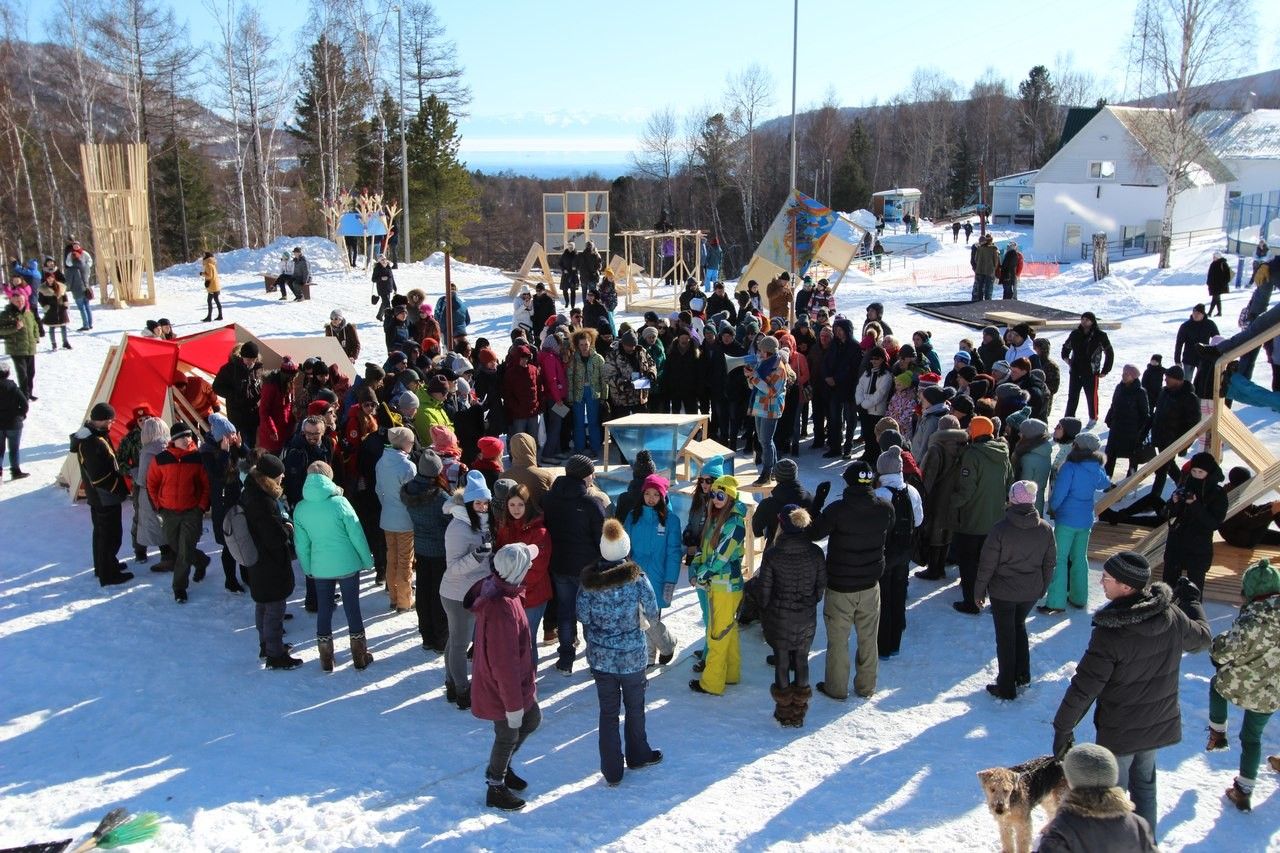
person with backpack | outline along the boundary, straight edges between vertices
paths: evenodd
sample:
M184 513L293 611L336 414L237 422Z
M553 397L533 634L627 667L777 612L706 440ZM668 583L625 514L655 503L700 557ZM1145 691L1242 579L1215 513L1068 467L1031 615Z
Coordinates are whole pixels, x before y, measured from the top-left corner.
M984 416L975 416L970 422L968 431L970 442L961 455L952 501L957 520L952 549L960 572L962 600L953 603L954 610L969 615L976 615L981 612L974 599L974 585L983 544L992 527L1001 519L1007 490L1012 481L1012 468L1005 440L995 436L993 420Z
M849 640L851 629L856 629L856 667L854 677L854 691L860 698L868 698L874 694L878 672L877 641L881 606L879 584L884 573L886 540L894 525L894 512L889 504L874 494L874 469L861 459L847 465L841 475L847 486L840 499L828 505L810 527L808 534L812 542L829 536L826 560L826 588L823 617L828 640L825 679L815 685L817 691L839 702L847 698L850 671Z
M1039 489L1033 481L1018 480L1010 487L1005 517L993 526L982 547L974 589L975 600L981 608L989 596L996 640L998 669L995 683L987 685L987 692L998 699L1013 700L1017 695L1017 687L1030 685L1029 645L1025 621L1035 603L1046 591L1056 564L1054 529L1038 515L1035 504Z
M238 513L228 512L226 519L233 531L242 530L244 535L233 534L227 540L236 542L236 560L248 567L250 592L255 604L255 623L259 639L259 658L265 658L267 669L290 670L302 665L302 660L289 655L290 647L283 643L284 628L283 624L286 604L295 587L290 550L291 532L279 504L283 496L284 465L273 454L263 453L250 469L241 494Z
M208 419L210 431L201 444L199 450L210 484L210 506L212 529L216 543L223 546L221 560L224 572L224 587L231 593L244 593L244 588L236 578L237 562L226 544L223 523L227 511L239 501L242 485L240 464L247 454L233 424L225 416L214 412ZM247 573L242 566L241 571L247 581Z
M1017 300L1017 286L1024 267L1024 260L1016 242L1010 241L1007 246L997 270L1003 290L1002 298L1006 300Z
M916 488L903 480L903 464L901 447L891 446L877 458L878 486L873 495L891 505L894 515L894 523L885 540L885 570L880 580L880 614L877 645L880 658L892 658L899 653L902 634L906 625L906 605L911 557L914 552L916 530L922 525L924 516L922 500Z

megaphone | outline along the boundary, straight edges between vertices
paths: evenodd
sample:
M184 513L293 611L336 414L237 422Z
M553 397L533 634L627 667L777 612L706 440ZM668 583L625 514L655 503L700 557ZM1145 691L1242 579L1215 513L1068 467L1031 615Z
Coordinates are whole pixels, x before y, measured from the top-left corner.
M741 357L733 356L726 356L725 360L726 364L726 372L731 372L736 369L746 367L754 367L758 362L758 356L753 354Z

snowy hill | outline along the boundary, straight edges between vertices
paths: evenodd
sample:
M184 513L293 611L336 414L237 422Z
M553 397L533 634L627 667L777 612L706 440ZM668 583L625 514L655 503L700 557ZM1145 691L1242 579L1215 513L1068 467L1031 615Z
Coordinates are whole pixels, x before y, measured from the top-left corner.
M784 731L772 720L766 647L755 625L742 634L743 679L718 699L689 692L691 651L701 634L695 595L682 584L669 621L680 645L676 661L651 676L647 695L649 738L667 758L608 789L598 772L596 692L582 664L570 679L557 676L544 647L538 687L544 722L516 757L517 771L530 781L528 809L513 816L484 809L483 773L492 727L443 701L443 661L420 647L414 615L388 612L386 595L366 580L361 597L374 664L354 672L340 634L337 671L326 676L316 664L313 617L302 611L300 584L286 638L306 665L289 674L261 670L251 602L223 591L215 569L183 608L174 605L167 577L138 568L135 582L101 590L91 574L88 509L71 505L53 480L88 401L108 346L152 317L169 316L181 334L203 328L204 294L193 264L160 272L156 307L95 311L95 332L73 336L74 351L38 355L35 402L24 433L23 467L34 476L0 486L0 697L0 847L86 833L111 806L158 810L170 819L155 846L166 850L510 849L710 850L748 849L997 850L998 836L974 774L985 767L1015 764L1050 751L1051 720L1090 632L1089 612L1030 618L1033 684L1016 703L994 702L984 689L995 673L991 620L955 614L956 584L912 581L902 656L881 663L877 695L840 704L815 694L805 729ZM1182 674L1183 743L1159 751L1160 837L1164 850L1262 851L1280 849L1277 776L1263 767L1251 814L1240 814L1223 799L1239 754L1203 752L1210 661L1202 654L1185 657ZM226 317L261 335L318 333L334 306L358 324L368 361L385 356L366 271L345 271L340 249L317 238L292 239L220 257ZM1086 264L1069 267L1053 280L1024 280L1021 297L1118 321L1115 372L1103 382L1104 410L1121 365L1162 352L1169 364L1176 327L1206 294L1203 281L1212 246L1174 251L1175 269L1157 272L1151 256L1115 262L1111 278L1094 284ZM910 300L967 298L970 285L967 248L926 227L937 251L840 289L838 306L855 318L875 299L901 337L929 328L944 364L969 329L915 315L902 306ZM454 263L451 274L471 308L474 334L502 341L510 327L509 283L496 270ZM303 244L318 278L310 303L282 303L263 291L260 272L276 270L280 252ZM397 269L400 290L421 287L434 299L444 288L440 257ZM799 462L805 486L839 479L841 463L823 459L804 442ZM1280 418L1273 412L1237 406L1238 413L1267 446L1280 450ZM820 679L826 639L820 626L810 666ZM1234 319L1248 293L1234 290L1226 297L1225 320ZM1215 634L1230 624L1231 608L1209 606ZM1264 735L1265 753L1280 753L1280 726ZM1103 602L1094 567L1090 610ZM1238 745L1239 712L1233 709L1231 738ZM995 232L1031 244L1026 231ZM1087 718L1076 739L1093 737Z

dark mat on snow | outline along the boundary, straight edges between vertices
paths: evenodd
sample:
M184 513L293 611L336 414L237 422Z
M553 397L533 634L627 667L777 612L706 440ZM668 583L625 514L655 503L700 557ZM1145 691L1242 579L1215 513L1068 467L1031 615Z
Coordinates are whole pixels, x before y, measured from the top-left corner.
M1025 301L996 299L973 302L967 300L957 301L923 302L907 303L907 307L923 314L981 329L989 324L1003 327L1015 322L1028 322L1034 329L1055 330L1075 328L1079 321L1079 313ZM1118 323L1100 322L1100 327L1107 329L1120 328Z

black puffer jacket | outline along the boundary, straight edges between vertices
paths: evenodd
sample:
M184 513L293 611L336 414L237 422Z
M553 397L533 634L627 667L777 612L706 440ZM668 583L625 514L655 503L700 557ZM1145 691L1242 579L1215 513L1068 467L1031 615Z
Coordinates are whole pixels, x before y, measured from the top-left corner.
M1220 484L1223 478L1221 469L1209 454L1197 454L1192 461L1196 465L1211 466L1208 477L1199 481L1188 471L1181 480L1179 488L1167 505L1170 521L1166 550L1174 549L1178 552L1189 552L1201 555L1212 552L1212 536L1225 519L1228 507L1228 495ZM1187 501L1193 495L1195 500Z
M1190 383L1184 382L1176 391L1166 387L1161 390L1156 403L1152 427L1152 437L1156 445L1164 449L1198 423L1200 416L1199 401L1194 392Z
M894 523L894 514L891 505L876 497L869 487L856 485L846 487L841 499L828 506L811 527L809 535L815 541L829 536L826 561L827 587L835 592L848 593L864 591L877 584L885 569L885 540Z
M1114 354L1108 335L1096 326L1096 321L1091 312L1085 312L1095 323L1088 333L1080 325L1070 333L1061 350L1061 356L1068 364L1070 374L1079 377L1086 377L1109 374L1114 360Z
M816 608L827 582L822 550L801 534L783 536L763 554L759 576L760 600L764 633L767 642L776 649L803 649L811 645L816 629Z
M1120 756L1179 743L1182 731L1179 701L1180 662L1183 653L1205 650L1212 639L1202 606L1197 602L1188 606L1190 616L1173 603L1171 587L1158 581L1146 591L1112 601L1095 613L1090 640L1054 719L1054 729L1061 734L1073 731L1095 700L1096 742Z
M981 553L976 577L974 595L979 600L989 598L1012 602L1029 602L1037 600L1046 592L1056 564L1056 550L1053 528L1039 516L1033 504L1018 504L1007 507L1005 518L995 524L985 541Z
M545 525L554 545L550 566L552 574L568 577L578 577L584 568L594 565L600 561L599 545L604 519L600 504L588 492L585 481L574 477L563 475L556 478L542 502Z
M769 495L761 500L752 516L752 534L758 537L765 536L767 544L773 542L778 526L778 516L787 505L796 504L816 515L822 507L813 507L813 495L796 481L779 481Z
M278 508L277 499L283 495L283 488L273 480L268 479L255 472L251 472L241 493L240 503L243 507L251 537L258 551L259 559L255 565L247 567L252 599L259 604L285 600L293 592L295 583L290 552L290 536Z
M1133 806L1123 788L1081 788L1069 790L1059 805L1055 816L1043 830L1037 849L1038 853L1146 853L1157 850L1149 824L1133 812Z
M123 503L131 492L120 469L107 431L94 428L88 421L78 431L72 434L70 442L70 451L76 455L79 465L81 481L89 505L93 507L115 506Z
M1110 407L1105 417L1105 422L1108 427L1107 452L1121 458L1131 457L1142 444L1151 422L1147 394L1137 379L1132 382L1120 382L1115 389Z

